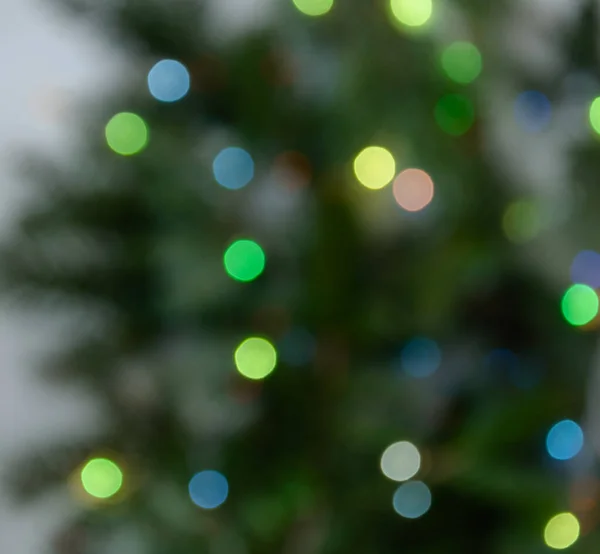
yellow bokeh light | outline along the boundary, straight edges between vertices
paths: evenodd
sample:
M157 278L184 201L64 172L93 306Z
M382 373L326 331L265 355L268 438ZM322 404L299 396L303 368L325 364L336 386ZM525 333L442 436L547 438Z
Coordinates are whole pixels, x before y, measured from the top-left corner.
M382 455L380 464L383 474L390 479L397 481L405 481L413 477L419 471L421 464L421 456L416 446L407 441L401 441L392 444L386 448Z
M546 544L550 547L556 549L564 549L569 547L578 539L580 532L580 527L578 519L571 512L565 512L552 517L548 522L544 530L544 539Z
M277 363L277 352L274 346L268 340L258 337L252 337L245 340L239 345L235 351L234 358L235 364L240 374L250 379L255 380L263 379L267 376L274 370Z
M319 16L324 15L330 11L334 4L334 0L292 0L297 9L304 14L310 16Z
M359 182L367 188L374 190L381 189L390 183L395 175L396 166L394 158L390 152L386 149L378 146L370 146L361 151L356 157L354 161L354 173Z
M409 27L419 27L424 25L430 20L433 13L433 5L432 0L390 0L390 6L392 14L398 22Z

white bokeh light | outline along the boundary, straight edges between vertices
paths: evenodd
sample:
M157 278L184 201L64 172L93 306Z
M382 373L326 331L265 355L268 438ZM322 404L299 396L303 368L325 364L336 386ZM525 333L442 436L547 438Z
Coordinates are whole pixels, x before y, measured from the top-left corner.
M421 456L416 446L407 441L401 441L392 444L386 448L381 457L381 469L384 475L390 479L398 482L407 480L413 477L419 471L421 463Z

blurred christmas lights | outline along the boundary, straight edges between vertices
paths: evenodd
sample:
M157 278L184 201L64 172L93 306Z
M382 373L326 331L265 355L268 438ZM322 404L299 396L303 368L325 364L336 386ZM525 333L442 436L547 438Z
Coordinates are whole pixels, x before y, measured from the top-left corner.
M598 296L594 289L584 284L575 284L568 288L562 297L561 307L564 318L572 325L577 326L581 326L590 322L597 316L599 307L599 301Z
M184 65L178 61L169 59L165 59L158 62L152 67L148 74L147 80L150 93L156 99L163 102L174 102L181 99L189 92L190 86L190 76L188 71Z
M470 129L474 122L475 118L475 112L472 102L465 96L458 94L448 94L439 99L435 107L434 114L435 119L440 128L446 133L455 136L459 136L463 135Z
M259 380L264 378L270 374L275 368L277 363L277 352L274 346L268 340L258 337L251 337L243 341L236 349L234 355L234 359L236 367L240 374L252 380Z
M584 435L582 429L576 422L567 419L559 422L552 426L547 435L546 440L546 447L549 454L552 458L559 460L567 460L572 458L580 452L584 443Z
M424 483L420 481L410 481L399 486L393 497L393 506L395 511L400 515L409 519L416 519L424 515L430 509L432 501L432 496L429 487Z
M434 195L434 184L430 176L424 171L420 169L408 169L401 172L394 181L393 186L393 193L396 201L400 207L409 212L416 212L422 210L430 204Z
M226 501L229 491L229 485L226 477L217 471L211 470L206 470L200 472L193 476L189 483L188 488L190 497L193 503L202 508L207 509L213 509L218 507Z
M441 352L436 342L426 337L417 337L408 342L401 351L400 360L402 371L413 377L422 378L432 375L439 367L441 363Z
M87 462L81 471L81 480L84 490L91 496L101 499L106 499L116 494L121 489L123 482L123 474L119 467L111 460L104 458L94 458Z
M235 147L229 147L222 150L215 158L213 162L213 171L216 181L222 186L231 190L237 190L242 188L248 184L254 177L254 161L248 152L241 148Z
M148 129L146 124L141 117L133 113L125 112L121 112L112 117L107 124L105 130L106 141L109 147L118 154L126 156L138 153L146 147L148 140Z
M592 129L598 134L600 134L600 97L596 97L593 101L590 106L589 113L589 119Z
M575 543L579 536L580 532L580 525L578 520L571 512L564 512L556 515L549 520L544 529L544 540L546 545L554 549L565 549Z
M360 152L356 157L354 161L354 172L356 177L361 184L367 188L374 190L378 190L386 186L393 180L396 169L395 159L387 149L377 146L369 146Z
M413 477L419 471L421 463L421 456L416 446L407 441L401 441L392 444L386 448L381 457L380 466L383 474L390 479L396 481L405 481Z
M253 241L244 239L233 242L225 251L223 259L226 272L234 279L239 281L248 282L254 280L263 272L265 265L265 255L260 245Z
M468 84L474 81L480 74L482 70L482 57L477 47L469 42L454 42L447 47L442 53L441 58L441 66L448 77L452 80L460 84Z
M324 15L329 12L332 8L334 4L334 0L293 0L295 7L301 12L306 15L311 16L319 16Z
M420 27L424 25L430 20L433 13L433 4L432 0L390 0L390 7L393 17L400 23L408 27Z
M528 200L518 200L508 205L503 215L502 222L503 231L509 241L519 244L527 242L536 238L542 229L543 222L539 207L535 202Z
M585 250L578 253L575 257L571 265L570 271L571 275L571 279L573 283L584 284L594 288L600 288L600 254L591 250Z
M525 91L517 96L514 109L516 121L522 129L528 132L535 133L543 131L551 121L552 110L550 101L543 93L536 91Z

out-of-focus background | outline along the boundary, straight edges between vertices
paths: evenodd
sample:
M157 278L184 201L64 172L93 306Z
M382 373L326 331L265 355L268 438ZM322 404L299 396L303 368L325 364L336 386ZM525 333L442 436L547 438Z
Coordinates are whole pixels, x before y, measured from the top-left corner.
M581 228L570 232L558 223L569 220L581 200L572 175L571 151L590 138L586 123L590 99L600 93L600 88L591 72L567 69L569 60L555 37L562 36L577 23L583 2L515 0L505 19L496 26L497 44L506 44L502 55L528 77L523 84L513 72L497 72L487 81L488 93L479 109L485 122L479 132L492 167L514 184L513 196L535 197L556 226L538 236L533 247L519 246L523 263L546 287L562 287L568 280L573 257L587 246L581 239ZM45 152L56 159L67 160L81 138L73 131L80 123L78 116L87 103L111 95L137 63L121 43L111 41L86 19L76 19L50 2L39 0L3 1L0 25L1 98L0 107L0 171L3 178L0 224L3 230L14 226L27 195L22 188L21 166L14 161L24 149ZM55 327L55 320L47 313L23 316L17 307L0 313L0 351L2 355L0 398L0 463L5 467L15 451L22 451L52 437L81 436L102 425L94 398L77 389L51 387L39 380L33 369L52 341L64 340ZM77 510L66 495L47 494L34 505L15 505L0 485L0 552L15 554L44 553L52 533ZM237 0L212 4L209 9L214 35L235 36L258 28L273 15L269 0ZM538 125L545 115L530 109L521 119L513 117L515 99L536 82L551 81L561 75L560 97L552 101L552 125L541 134L523 133L523 125ZM528 229L512 228L507 216L508 238L526 244ZM590 415L589 437L597 428L588 404L581 403L582 425ZM376 203L362 217L377 221L380 205ZM590 357L589 374L590 396L594 398L594 364ZM594 464L586 457L585 471Z

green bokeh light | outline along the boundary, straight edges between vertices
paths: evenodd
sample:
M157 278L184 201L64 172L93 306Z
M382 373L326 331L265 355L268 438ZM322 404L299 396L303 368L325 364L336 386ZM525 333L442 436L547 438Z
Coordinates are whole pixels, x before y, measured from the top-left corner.
M330 11L334 4L334 0L292 0L297 9L304 14L310 16L319 16L324 15Z
M557 515L550 519L544 530L544 539L546 544L553 549L563 549L567 548L576 542L580 534L580 525L578 520L571 512L566 512Z
M265 254L261 247L255 241L243 239L236 241L229 246L225 252L223 260L226 272L234 279L245 282L251 281L255 279L263 272L265 265Z
M433 5L432 0L390 0L391 13L398 22L409 27L420 27L426 24L431 18L433 11Z
M561 306L562 312L564 317L571 325L578 326L584 325L592 321L598 313L599 305L599 301L597 293L589 286L582 284L575 284L568 289L563 296Z
M589 112L589 118L591 126L596 133L600 134L600 97L596 97L591 104Z
M240 374L250 379L255 380L263 379L271 373L275 368L277 361L277 353L275 348L268 340L258 337L252 337L243 341L237 348L234 355L235 364Z
M93 497L104 499L108 498L116 494L121 488L123 481L123 475L120 469L115 463L108 459L104 458L96 458L89 461L83 468L81 472L81 479L84 490Z
M482 57L477 47L469 42L454 42L443 51L441 58L441 64L444 71L451 80L461 84L468 84L475 80L480 74L482 70Z
M474 123L475 115L473 104L467 97L459 94L449 94L442 97L435 106L434 115L436 121L442 130L448 134L455 136L460 136L466 133Z
M127 112L122 112L112 117L106 125L105 133L108 146L118 154L126 156L138 153L146 147L148 140L148 129L146 124L142 118L135 114Z
M355 176L362 185L369 189L376 190L383 188L391 182L395 176L396 166L394 157L387 149L377 146L369 146L361 151L356 157L353 165Z

